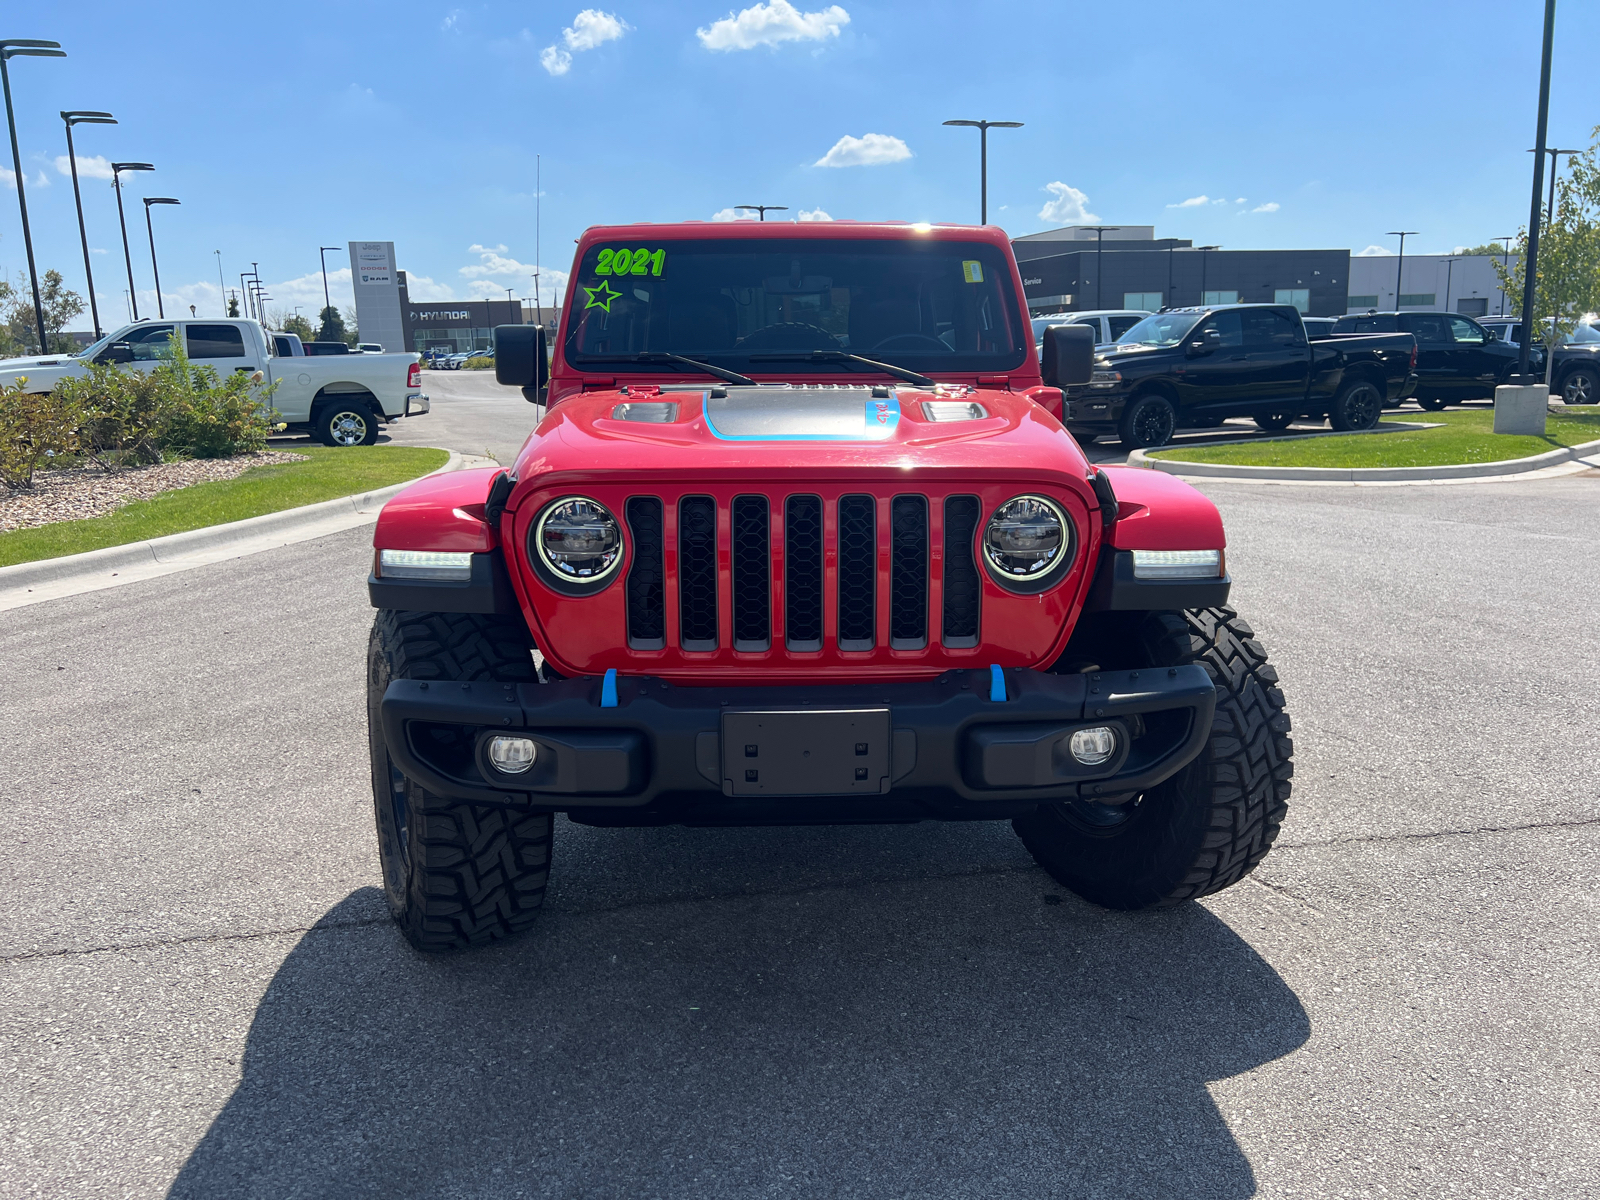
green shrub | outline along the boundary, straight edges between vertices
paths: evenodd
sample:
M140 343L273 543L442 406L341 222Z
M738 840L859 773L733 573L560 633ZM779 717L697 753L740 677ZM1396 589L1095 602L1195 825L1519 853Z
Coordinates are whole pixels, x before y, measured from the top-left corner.
M107 470L161 462L167 411L165 382L155 373L125 372L110 364L92 364L89 376L63 379L57 386L53 397L77 418L79 452Z
M464 361L462 368L476 370L493 369L496 361L490 356L473 356Z
M173 356L151 372L165 393L166 414L162 435L163 449L200 458L218 458L263 449L277 414L264 403L271 390L257 387L258 376L233 371L224 381L210 365L194 366L173 339Z
M74 405L58 399L54 393L31 393L26 391L27 377L19 377L14 385L0 387L0 481L14 490L31 486L35 471L53 458L70 456L78 453L78 416Z

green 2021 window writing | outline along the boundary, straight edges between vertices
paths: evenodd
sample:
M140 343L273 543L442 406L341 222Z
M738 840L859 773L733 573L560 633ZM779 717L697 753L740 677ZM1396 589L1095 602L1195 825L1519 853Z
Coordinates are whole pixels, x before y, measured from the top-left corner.
M599 276L612 275L659 276L663 273L666 253L664 248L655 249L601 248L598 253L594 274Z

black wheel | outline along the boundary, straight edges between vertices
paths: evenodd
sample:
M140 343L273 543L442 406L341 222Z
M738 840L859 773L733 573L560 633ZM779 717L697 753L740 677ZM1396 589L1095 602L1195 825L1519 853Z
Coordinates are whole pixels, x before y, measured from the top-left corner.
M1136 634L1138 656L1151 667L1202 663L1217 686L1217 703L1210 739L1195 760L1166 781L1119 806L1079 800L1040 806L1034 814L1014 820L1014 829L1035 859L1057 882L1094 903L1117 909L1167 908L1223 889L1239 881L1266 857L1286 816L1292 770L1290 724L1276 672L1250 628L1230 607L1146 615Z
M1600 371L1589 367L1581 367L1572 371L1563 382L1561 389L1561 397L1567 405L1586 405L1600 403Z
M1162 445L1170 440L1177 423L1176 411L1170 401L1164 396L1154 394L1138 397L1128 402L1118 426L1119 437L1122 445L1129 450Z
M335 401L324 406L318 413L313 423L313 437L325 445L344 447L376 444L380 425L371 409L364 403L358 401L346 402Z
M1448 402L1444 397L1436 396L1417 397L1417 403L1423 410L1432 412L1441 411L1446 407Z
M1256 414L1253 419L1259 428L1264 431L1273 432L1281 431L1287 428L1295 418L1296 414L1286 413Z
M1371 428L1377 424L1382 412L1383 398L1376 387L1368 382L1358 380L1345 385L1334 400L1329 418L1331 428L1340 431L1358 431Z
M520 621L481 615L419 613L380 610L369 637L367 697L372 784L384 893L391 915L409 942L421 952L442 952L475 946L522 931L533 922L543 901L550 862L552 817L505 807L458 803L432 793L403 774L389 757L377 709L391 679L535 681L531 639Z

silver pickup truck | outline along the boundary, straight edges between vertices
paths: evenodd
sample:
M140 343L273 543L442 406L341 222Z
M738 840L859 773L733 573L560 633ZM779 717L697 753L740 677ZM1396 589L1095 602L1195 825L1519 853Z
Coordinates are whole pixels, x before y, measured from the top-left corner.
M172 335L178 335L192 364L213 366L221 376L236 371L263 373L263 386L276 383L269 402L290 429L306 431L328 446L373 445L382 423L429 412L429 399L422 391L418 354L358 354L331 356L278 356L272 338L257 321L245 319L175 320L143 320L114 331L75 355L49 355L0 360L0 385L10 385L25 377L29 392L49 392L61 378L86 375L90 363L114 363L133 370L151 370L171 355Z

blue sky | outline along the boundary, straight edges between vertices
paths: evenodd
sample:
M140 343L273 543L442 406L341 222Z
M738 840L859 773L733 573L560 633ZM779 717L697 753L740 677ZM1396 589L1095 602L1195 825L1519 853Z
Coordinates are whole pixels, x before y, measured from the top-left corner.
M109 174L89 159L153 161L156 173L130 177L129 233L142 309L154 300L141 194L179 197L183 205L154 211L166 302L218 312L217 249L230 287L254 260L279 306L321 307L317 246L391 239L420 299L532 293L536 155L542 156L544 283L559 281L571 262L572 240L589 223L710 219L737 203L766 203L839 219L977 220L977 133L940 126L945 118L1016 119L1027 125L990 134L990 218L1016 235L1092 217L1234 248L1394 246L1387 229L1418 229L1407 251L1445 251L1513 232L1527 221L1542 6L1537 0L1462 2L1001 3L678 3L340 3L273 8L171 0L157 11L123 3L11 6L4 36L59 39L68 59L15 59L10 67L37 259L83 291L83 268L58 109L109 109L120 125L78 127L79 162L89 174ZM1600 117L1600 77L1588 52L1600 42L1600 4L1563 1L1558 15L1550 142L1584 147ZM124 318L126 281L113 194L106 178L84 178L84 203L104 323ZM13 184L0 191L0 266L11 279L26 266ZM328 254L337 302L350 296L345 254Z

